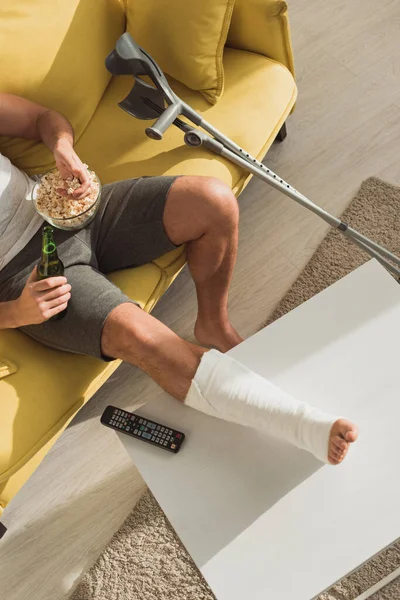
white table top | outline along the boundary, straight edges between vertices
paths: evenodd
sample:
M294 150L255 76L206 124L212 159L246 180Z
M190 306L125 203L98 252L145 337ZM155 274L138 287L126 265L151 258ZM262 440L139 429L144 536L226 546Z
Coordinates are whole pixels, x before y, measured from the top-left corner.
M140 414L185 432L188 438L176 456L120 434L120 439L202 573L219 600L237 600L250 597L254 600L310 600L400 536L400 484L399 471L400 441L399 365L400 287L377 262L372 260L232 350L230 354L296 397L351 419L359 425L360 437L345 462L338 467L324 466L309 454L247 428L214 419L183 406L166 394L141 409Z

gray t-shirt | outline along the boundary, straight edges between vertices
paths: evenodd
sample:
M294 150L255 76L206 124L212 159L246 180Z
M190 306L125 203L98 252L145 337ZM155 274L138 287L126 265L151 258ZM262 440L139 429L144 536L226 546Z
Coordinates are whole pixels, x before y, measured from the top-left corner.
M27 175L12 164L9 159L0 154L0 271L16 256L26 245L42 225L43 220L36 212L30 198L31 193L34 183Z

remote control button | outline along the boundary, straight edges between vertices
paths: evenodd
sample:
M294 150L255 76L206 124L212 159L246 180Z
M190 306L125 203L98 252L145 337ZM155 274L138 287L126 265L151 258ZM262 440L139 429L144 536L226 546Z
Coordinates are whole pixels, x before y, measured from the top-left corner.
M140 418L139 421L140 425L141 424L143 423L143 419Z
M172 436L173 432L170 428L169 433L170 436L171 434Z
M138 434L138 429L135 429L134 432L134 434Z
M167 442L165 441L163 442L162 442L164 446L167 446Z
M175 449L176 447L176 445L175 444L171 444L171 449Z
M176 438L180 439L181 438L181 434L179 433L177 433L176 436Z
M140 431L138 431L137 435L140 437L142 434L142 432Z
M151 439L151 435L145 432L143 432L142 435L143 438L147 439Z
M132 431L131 430L129 426L127 427L126 428L127 433L128 432Z
M132 414L130 418L133 422L134 421L136 417L133 415Z
M161 431L164 432L165 430L165 428L163 427L161 427Z

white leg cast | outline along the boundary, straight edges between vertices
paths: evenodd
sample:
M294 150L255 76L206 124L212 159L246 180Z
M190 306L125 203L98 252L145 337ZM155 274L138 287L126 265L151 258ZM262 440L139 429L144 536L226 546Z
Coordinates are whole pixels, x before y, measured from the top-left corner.
M317 409L302 401L297 400L231 357L216 350L209 350L203 356L185 400L185 404L212 416L256 428L269 434L284 440L315 455L319 460L328 463L328 449L329 437L332 426L340 417L334 416Z

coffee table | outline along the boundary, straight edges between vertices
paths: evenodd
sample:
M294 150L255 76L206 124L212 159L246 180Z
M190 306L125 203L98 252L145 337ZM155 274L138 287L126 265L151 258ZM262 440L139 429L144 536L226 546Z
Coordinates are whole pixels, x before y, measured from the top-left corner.
M237 600L250 597L254 600L310 600L391 543L400 535L400 480L399 476L400 436L399 368L400 286L376 261L372 260L233 349L230 354L290 393L315 405L354 420L360 427L360 437L344 463L338 467L325 466L307 453L250 429L209 417L184 406L165 394L141 409L140 414L184 431L187 437L179 453L174 455L120 434L121 441L218 600Z

